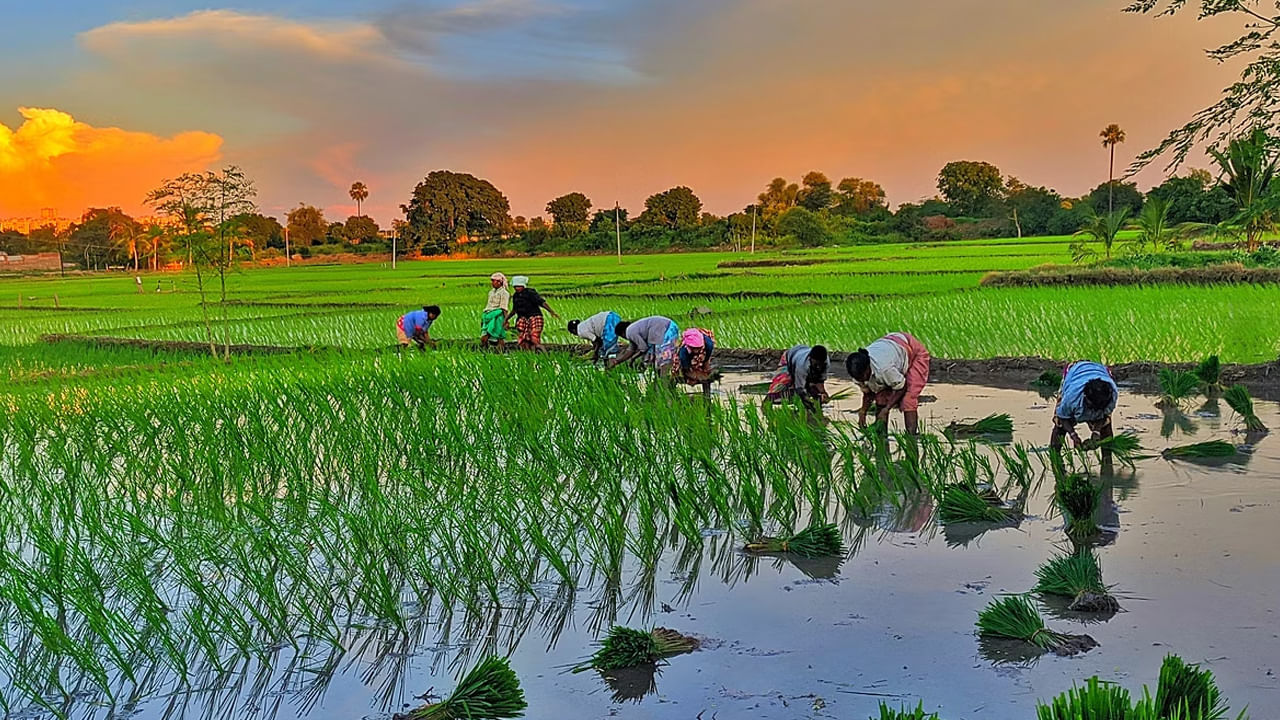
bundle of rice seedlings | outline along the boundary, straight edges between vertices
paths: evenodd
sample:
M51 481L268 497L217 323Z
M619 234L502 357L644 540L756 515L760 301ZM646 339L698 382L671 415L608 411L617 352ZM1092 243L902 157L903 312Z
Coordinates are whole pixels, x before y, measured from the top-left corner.
M1255 413L1252 398L1244 386L1238 384L1228 388L1222 396L1235 413L1240 416L1244 423L1247 431L1253 433L1263 433L1268 432L1268 428L1262 422Z
M1166 459L1190 459L1231 457L1237 454L1237 448L1230 443L1219 440L1208 441L1169 448L1162 452L1162 456Z
M1082 474L1063 474L1058 476L1055 483L1055 502L1065 518L1066 532L1073 538L1082 538L1094 536L1098 531L1094 518L1100 495L1100 488L1094 486L1089 478Z
M868 720L939 720L937 713L926 713L923 709L923 704L921 701L915 709L910 709L906 706L896 709L888 706L885 702L881 701L879 705L879 713L878 717L873 717Z
M1201 383L1199 378L1193 372L1176 371L1165 368L1159 371L1158 380L1162 395L1162 402L1167 406L1177 406L1192 396L1198 389Z
M698 640L667 628L654 628L651 632L620 626L612 626L599 648L587 662L574 668L572 672L581 672L589 669L604 670L613 670L636 667L659 662L664 659L696 650L699 646Z
M938 505L938 519L945 524L964 522L984 522L1001 523L1011 521L1013 517L1009 510L1003 507L998 497L980 495L973 487L962 483L953 483L944 487Z
M1226 717L1228 709L1225 701L1216 685L1212 671L1200 669L1199 665L1187 664L1177 655L1169 655L1163 660L1155 699L1146 698L1142 704L1149 706L1151 718L1176 718L1180 720L1218 720Z
M1101 566L1093 550L1087 546L1074 553L1053 557L1036 570L1037 582L1034 590L1040 593L1072 598L1069 610L1084 612L1118 612L1119 604L1110 593L1110 587L1103 583Z
M398 720L497 720L522 717L527 704L517 676L504 658L490 657L483 661L468 673L449 696L438 703L424 706L396 716Z
M1129 720L1132 716L1132 706L1128 691L1116 684L1102 682L1095 676L1088 679L1083 687L1076 687L1054 698L1048 705L1037 704L1037 720Z
M1135 461L1149 456L1143 454L1141 444L1136 434L1130 432L1126 432L1096 441L1091 446L1096 449L1110 451L1113 457L1120 462L1131 464Z
M1097 646L1097 642L1087 635L1070 635L1049 630L1036 610L1024 595L1008 595L993 601L979 614L977 625L980 636L1024 641L1042 650L1065 656L1079 654Z
M765 553L788 552L804 557L818 557L839 555L843 554L842 536L837 526L833 523L816 523L795 534L786 538L764 537L745 546L744 551L754 553Z
M1218 355L1211 355L1204 359L1193 372L1206 392L1213 392L1221 389L1221 364Z
M1043 390L1056 391L1060 389L1063 377L1061 372L1053 370L1049 370L1041 373L1035 380L1030 383L1032 387Z
M946 431L949 436L988 435L1008 435L1013 433L1013 423L1010 414L993 414L971 423L963 423L953 422L948 426Z

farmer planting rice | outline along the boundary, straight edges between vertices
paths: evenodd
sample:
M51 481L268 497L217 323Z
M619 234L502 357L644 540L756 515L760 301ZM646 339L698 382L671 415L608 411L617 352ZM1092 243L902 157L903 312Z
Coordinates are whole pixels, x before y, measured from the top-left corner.
M482 348L487 348L496 343L498 351L505 350L507 312L510 302L510 295L507 289L507 280L503 273L498 272L491 275L491 288L485 308L482 314L481 323L482 334L480 340Z
M1065 372L1060 391L1060 399L1055 412L1050 444L1052 448L1061 448L1065 436L1071 436L1074 446L1079 447L1083 444L1075 429L1080 422L1087 423L1092 431L1091 443L1113 437L1111 417L1117 403L1118 389L1107 368L1099 363L1088 361L1079 361L1069 366Z
M875 404L875 421L887 427L890 411L896 408L902 410L907 432L913 436L919 433L918 409L920 394L927 383L930 369L930 354L915 337L903 332L891 333L846 357L846 369L863 391L863 403L859 412L859 425L865 428L868 413Z
M545 308L553 317L561 318L535 289L528 287L528 278L524 276L516 276L511 281L515 291L512 297L512 308L507 317L515 317L518 342L520 348L529 350L542 351L541 337L544 326L544 318L541 311Z
M398 342L402 346L408 346L411 342L416 343L419 349L423 350L429 344L434 346L435 342L429 335L430 327L441 314L441 309L435 305L429 305L401 316L398 320L396 330Z
M675 361L680 333L678 325L672 319L662 316L649 316L633 322L624 321L617 324L616 331L619 337L625 337L629 345L627 349L610 363L610 368L638 357L643 357L645 363L650 364L660 373L665 370Z
M714 334L709 330L698 328L692 328L682 332L679 348L677 352L678 361L672 364L672 379L678 382L682 381L690 385L701 385L704 394L710 394L710 385L714 372L711 362L714 346Z
M821 405L830 399L825 387L825 381L830 368L829 354L826 347L821 345L811 346L801 344L794 346L782 354L778 368L767 393L766 400L777 403L796 397L808 405Z
M612 311L602 311L583 320L571 320L568 324L567 329L570 334L586 340L592 344L593 350L593 362L598 362L606 360L618 351L618 338L617 327L622 321L619 315Z

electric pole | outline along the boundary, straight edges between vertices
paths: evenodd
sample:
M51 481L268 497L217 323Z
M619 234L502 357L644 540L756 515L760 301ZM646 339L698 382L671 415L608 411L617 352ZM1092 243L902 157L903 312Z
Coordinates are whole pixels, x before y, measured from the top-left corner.
M620 235L620 204L615 200L615 229L617 248L618 263L622 264L621 244Z

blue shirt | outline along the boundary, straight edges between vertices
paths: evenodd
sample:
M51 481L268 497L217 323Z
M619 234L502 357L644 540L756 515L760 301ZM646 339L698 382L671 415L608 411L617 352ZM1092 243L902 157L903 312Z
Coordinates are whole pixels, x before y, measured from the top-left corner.
M402 321L406 335L412 337L419 332L426 334L428 332L433 321L425 310L418 310L407 313L403 316Z
M1118 389L1107 368L1099 363L1087 361L1082 361L1072 364L1064 377L1060 391L1060 399L1056 412L1057 417L1070 423L1097 422L1112 414L1115 408ZM1105 409L1098 410L1087 410L1084 403L1084 389L1086 384L1095 379L1104 380L1112 389L1112 399Z

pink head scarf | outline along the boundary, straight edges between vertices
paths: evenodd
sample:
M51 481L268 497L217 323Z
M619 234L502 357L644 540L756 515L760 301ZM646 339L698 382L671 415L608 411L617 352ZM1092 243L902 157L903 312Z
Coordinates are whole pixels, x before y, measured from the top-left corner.
M682 343L685 347L696 348L701 348L705 346L705 337L702 330L695 328L684 330L682 337Z

